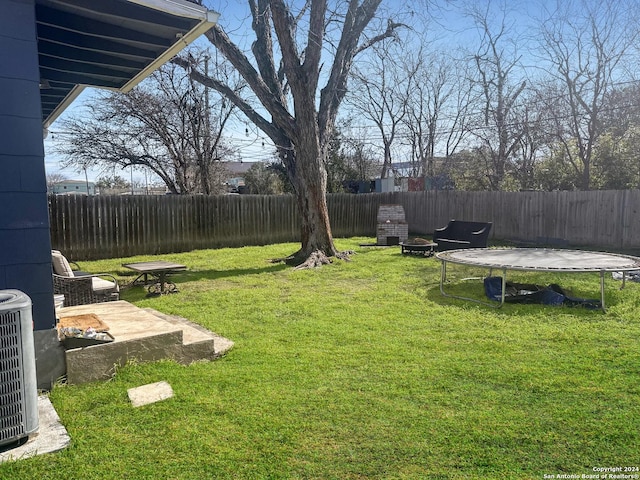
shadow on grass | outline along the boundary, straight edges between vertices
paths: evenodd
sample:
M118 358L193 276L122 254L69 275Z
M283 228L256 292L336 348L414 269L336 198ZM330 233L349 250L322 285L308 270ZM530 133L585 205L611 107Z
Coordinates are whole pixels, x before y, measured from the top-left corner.
M516 317L528 313L544 312L549 315L557 313L568 313L587 318L599 318L606 313L599 308L592 308L582 305L566 305L556 306L533 302L529 303L507 302L501 307L498 302L489 299L486 295L483 281L486 276L500 276L501 272L490 269L447 264L447 279L444 284L444 291L448 296L442 295L440 287L440 279L442 271L441 263L436 259L437 263L437 274L435 268L423 269L425 275L423 285L426 290L426 298L437 305L457 307L464 310L481 308L489 312L503 316ZM529 283L544 286L554 284L561 285L568 295L598 303L600 299L599 278L597 273L585 272L574 274L551 272L531 272L509 271L506 280L519 283ZM605 304L607 308L614 307L617 303L614 292L616 287L610 280L605 285Z
M180 279L184 282L204 280L213 280L232 277L236 277L248 275L256 275L264 273L272 273L292 268L285 264L280 263L258 268L242 268L226 270L200 270L183 272L171 278Z
M236 269L226 270L212 270L190 271L182 272L170 275L170 281L176 284L179 293L180 286L191 282L195 282L205 280L217 280L225 278L236 277L247 275L255 275L263 273L275 272L290 268L283 264L273 264L273 265L261 268ZM121 285L121 291L124 295L123 299L131 302L135 302L149 297L148 292L148 285L133 285L135 272L131 273L122 271L117 273L123 277L130 277L131 281Z
M425 282L426 293L425 297L430 301L442 307L454 307L463 310L471 310L484 309L489 314L505 317L520 317L525 314L539 313L543 312L547 315L561 314L572 314L586 319L601 319L606 313L599 309L588 308L581 306L573 306L565 305L557 306L538 303L514 303L508 302L500 307L498 302L491 301L484 294L484 287L481 279L475 280L461 280L445 283L444 289L447 294L455 297L441 295L439 280L435 282ZM611 299L607 299L607 307L615 306Z
M226 270L202 270L184 271L169 275L170 281L177 285L195 281L210 280L216 280L224 278L237 277L248 275L257 275L263 273L269 273L281 271L291 267L284 264L274 264L259 268L241 268ZM121 277L132 278L131 282L125 282L120 288L129 289L143 285L133 285L134 278L138 276L138 272L131 272L126 270L122 270L115 273Z

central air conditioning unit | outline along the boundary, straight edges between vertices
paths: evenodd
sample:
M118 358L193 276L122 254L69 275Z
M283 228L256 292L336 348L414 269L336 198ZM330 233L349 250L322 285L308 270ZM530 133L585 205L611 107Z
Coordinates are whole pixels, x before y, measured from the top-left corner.
M32 305L30 298L22 292L17 290L0 290L0 446L7 445L22 440L38 430L37 381L35 363L35 354L33 336Z

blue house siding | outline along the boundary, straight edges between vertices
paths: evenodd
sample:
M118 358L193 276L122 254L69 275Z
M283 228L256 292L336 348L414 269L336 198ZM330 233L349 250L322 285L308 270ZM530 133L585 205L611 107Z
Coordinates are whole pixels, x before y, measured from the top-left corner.
M3 13L0 17L0 57L3 67L0 73L0 134L0 229L0 289L14 288L24 291L32 300L35 331L50 330L55 327L51 273L50 243L42 132L42 114L40 105L38 56L35 26L35 6L33 0L0 0Z
M194 4L187 13L171 0L137 3L121 0L88 2L62 1L49 3L36 0L0 0L0 149L0 289L20 289L32 299L38 388L48 388L64 371L64 352L56 335L51 268L50 240L43 139L43 122L52 122L81 89L80 85L88 84L99 87L130 88L139 82L144 76L197 38L215 23L218 14ZM134 69L127 68L129 52L119 54L104 46L115 44L105 40L94 30L96 16L119 32L117 36L127 42L141 41L144 36L149 46L140 56L141 63ZM90 51L110 60L102 65L100 75L93 75L80 65L75 71L68 71L68 65L74 60L67 47L74 51ZM80 45L69 44L65 28L69 19L76 17L88 19ZM43 43L66 46L43 60L43 66L39 66L38 37ZM142 32L138 27L140 23L154 18L152 31ZM49 87L40 91L40 72ZM37 37L37 25L43 25ZM81 27L85 24L81 21L75 24Z

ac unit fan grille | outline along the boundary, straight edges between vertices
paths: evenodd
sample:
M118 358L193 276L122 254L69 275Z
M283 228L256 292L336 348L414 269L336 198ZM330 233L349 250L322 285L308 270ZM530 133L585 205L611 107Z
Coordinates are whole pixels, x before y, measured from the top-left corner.
M5 440L22 436L25 432L24 399L22 387L23 383L20 350L20 317L19 312L8 312L0 316L0 444Z

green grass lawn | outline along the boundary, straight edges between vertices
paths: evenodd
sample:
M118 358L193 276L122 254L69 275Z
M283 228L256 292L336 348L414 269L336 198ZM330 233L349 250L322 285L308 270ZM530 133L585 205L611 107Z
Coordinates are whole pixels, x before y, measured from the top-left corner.
M359 248L372 239L337 240L338 248L356 250L351 262L339 262L311 271L299 271L268 261L294 252L296 244L199 251L161 256L189 266L189 271L175 276L181 293L146 299L141 287L123 290L122 297L140 306L186 317L236 342L233 350L220 360L183 366L169 361L123 366L111 381L77 386L57 385L49 395L73 442L63 452L0 465L0 478L32 479L212 479L369 479L542 479L546 476L594 474L593 467L640 466L640 285L630 284L622 291L615 280L607 278L607 312L533 305L506 305L502 310L440 296L438 260L400 255L400 248ZM569 288L578 296L599 298L598 275L537 275L513 273L510 279L547 284L554 282ZM135 409L128 403L127 388L166 379L176 392L172 399ZM482 297L481 281L460 281L476 273L459 266L450 269L451 291ZM134 279L120 264L151 256L82 263L83 270L113 272L124 282Z

